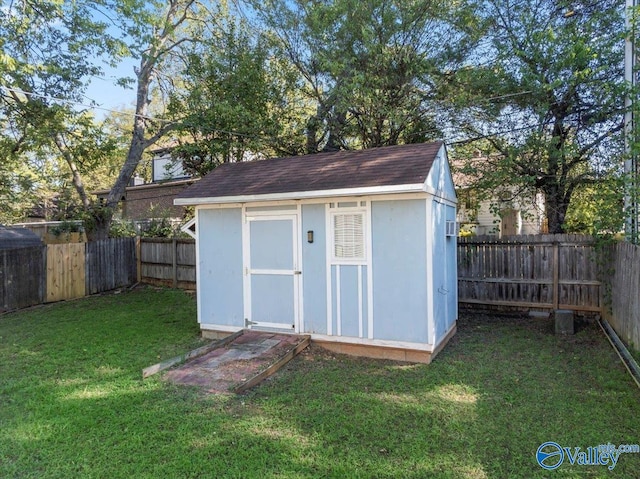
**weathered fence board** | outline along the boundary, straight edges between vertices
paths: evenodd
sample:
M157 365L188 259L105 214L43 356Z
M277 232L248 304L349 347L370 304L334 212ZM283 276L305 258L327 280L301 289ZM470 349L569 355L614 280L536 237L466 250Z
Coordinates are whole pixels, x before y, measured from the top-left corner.
M137 277L136 248L135 238L115 238L111 239L86 243L86 258L85 269L87 294L93 294L135 284Z
M603 309L603 314L607 320L626 344L637 350L640 350L640 247L629 243L619 243L612 246L608 254L611 264L608 274L608 285L605 297L605 305Z
M596 312L601 312L601 295L593 242L589 237L574 235L511 236L500 240L493 238L461 238L458 243L458 279L459 301L463 303L530 308L565 309Z
M59 244L47 245L46 291L46 302L51 302L69 299L79 298L85 296L85 243L68 243L66 244Z
M46 246L35 246L27 248L0 250L0 312L9 311L43 303L45 298L45 268Z
M140 239L140 273L141 281L147 283L189 289L195 289L196 276L195 267L195 240L189 239L145 238Z

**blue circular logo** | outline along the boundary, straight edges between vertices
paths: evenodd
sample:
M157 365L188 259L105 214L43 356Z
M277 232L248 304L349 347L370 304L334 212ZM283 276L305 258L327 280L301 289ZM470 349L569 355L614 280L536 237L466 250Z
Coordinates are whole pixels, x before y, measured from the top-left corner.
M555 470L563 463L564 455L562 447L554 442L545 442L538 447L536 454L536 458L539 465L546 470Z

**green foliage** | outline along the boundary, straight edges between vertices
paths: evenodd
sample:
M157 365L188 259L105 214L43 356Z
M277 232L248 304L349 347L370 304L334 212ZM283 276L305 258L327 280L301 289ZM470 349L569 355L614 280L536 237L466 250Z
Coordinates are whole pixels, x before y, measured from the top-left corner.
M585 186L576 191L566 215L565 226L565 231L569 233L579 233L593 235L607 235L612 236L624 231L624 201L623 196L625 189L623 177L619 175L613 175L604 179L596 186Z
M439 89L446 76L444 72L462 65L466 54L476 41L472 3L393 1L378 0L367 2L352 0L336 0L328 2L271 0L266 2L251 2L261 20L277 37L283 56L290 60L304 81L302 90L315 107L315 111L307 120L307 152L345 148L364 148L423 141L440 136L436 123L435 107Z
M73 221L65 220L58 225L52 228L51 231L55 236L59 236L66 233L73 233L82 231L82 225L77 221Z
M263 38L254 42L245 28L232 23L220 35L206 40L200 48L189 56L188 64L184 72L184 94L174 94L170 108L173 115L180 117L179 136L184 142L172 153L182 161L185 170L193 174L203 175L220 164L260 156L266 153L267 138L276 138L278 134L277 119L271 106L280 100L274 96L275 90L268 72L268 49Z
M137 236L137 232L135 226L131 221L121 220L114 220L111 224L109 232L109 238L116 238L133 237Z
M69 190L76 190L74 202L85 209L90 202L82 181L82 174L92 171L112 155L117 146L114 140L96 123L91 115L73 107L73 101L84 101L83 94L90 77L101 74L100 57L116 62L124 47L122 41L111 36L105 16L105 9L113 7L106 2L53 2L36 0L30 1L11 2L0 9L0 37L3 50L0 71L4 86L0 92L0 155L8 160L0 163L0 196L4 201L0 201L0 215L17 219L38 202L66 195Z
M203 175L221 163L259 158L276 154L295 154L301 151L302 145L295 145L296 139L287 133L285 122L290 115L287 111L295 86L295 79L273 55L273 49L264 36L250 34L246 25L231 19L223 31L212 38L201 40L201 45L189 55L183 78L184 83L183 92L174 94L169 109L173 116L179 117L178 135L183 142L173 153L181 159L186 170L194 174Z
M165 217L157 219L158 218L151 219L148 225L144 229L141 233L141 236L146 237L153 237L170 238L174 237L179 233L179 229L174 226L169 219Z
M551 233L564 231L567 212L575 192L591 186L596 188L610 176L618 174L621 166L623 139L622 133L625 87L623 79L623 49L624 27L623 11L616 0L592 2L564 2L528 0L516 4L502 0L491 0L483 4L483 12L488 24L488 47L478 53L478 62L485 64L466 69L456 78L462 83L452 86L457 89L464 88L478 96L465 100L464 114L459 115L463 129L471 135L486 138L498 155L483 166L477 186L489 192L503 185L510 185L515 190L540 191L545 195L546 215Z

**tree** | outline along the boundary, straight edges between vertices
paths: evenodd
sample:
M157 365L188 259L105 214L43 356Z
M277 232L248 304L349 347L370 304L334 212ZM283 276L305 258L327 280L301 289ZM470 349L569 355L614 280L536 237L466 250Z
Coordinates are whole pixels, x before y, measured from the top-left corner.
M609 174L595 185L586 185L576 189L565 218L565 231L571 233L577 233L593 235L614 235L621 232L624 228L624 214L623 193L625 189L625 181L623 176L619 174Z
M422 141L439 136L434 106L443 72L461 64L467 51L474 42L473 9L471 3L426 2L374 0L363 2L355 0L335 0L324 2L305 0L252 2L262 22L277 36L283 52L304 79L304 92L315 104L315 112L307 121L307 152L360 147L364 148Z
M102 72L95 59L106 56L115 61L122 50L122 43L108 34L108 24L98 19L106 2L98 1L54 2L34 0L11 2L0 9L0 78L3 86L0 92L0 149L4 160L0 169L3 173L2 195L6 200L4 210L15 218L19 214L13 207L21 203L21 199L29 200L43 178L29 166L33 163L41 163L53 155L60 155L68 165L76 191L86 208L90 204L80 173L84 163L99 161L113 146L100 133L90 116L72 106L74 102L80 102L89 77Z
M75 187L84 207L90 213L88 225L94 238L106 237L114 211L145 150L175 127L174 123L156 119L164 110L164 104L157 112L151 108L153 99L162 101L175 86L172 74L187 55L189 45L196 43L207 29L215 29L216 10L207 3L193 0L147 1L142 0L55 2L32 0L12 3L1 10L0 41L3 47L0 64L3 81L8 88L2 90L0 119L3 129L1 146L12 162L9 172L31 155L50 155L54 148L67 164ZM135 84L136 101L127 153L104 205L94 205L86 192L83 177L87 164L117 149L117 140L104 138L99 127L90 121L88 116L72 106L81 100L88 78L100 74L99 59L107 56L114 65L124 55L136 56L140 62L135 71L135 80L121 82ZM26 188L7 188L6 195L13 194ZM117 31L118 40L109 34Z
M246 25L229 18L213 37L201 40L197 49L188 56L187 63L181 77L183 84L181 90L174 93L169 106L170 115L176 118L175 136L181 144L173 150L174 156L181 159L186 170L194 174L203 175L221 163L266 157L274 155L294 155L303 152L302 128L293 126L295 122L295 110L290 103L296 94L297 78L286 63L275 57L269 41L262 34L250 34Z
M489 20L487 37L490 41L478 55L478 66L458 72L456 87L472 91L478 96L464 99L475 103L458 114L461 128L470 136L486 139L498 154L490 156L486 163L474 172L479 176L478 186L490 191L504 184L513 185L513 191L536 190L544 193L545 211L551 233L563 233L568 209L576 191L598 183L620 167L617 159L621 158L624 99L623 66L623 45L624 23L619 2L612 0L581 1L524 0L516 2L509 0L490 0L485 3L484 17Z
M107 237L115 208L125 193L125 189L142 158L145 150L156 142L174 127L171 123L156 120L151 117L150 104L154 86L159 87L163 80L163 66L169 65L179 51L180 47L193 41L197 37L198 27L201 27L202 11L194 0L171 0L167 2L135 2L116 4L114 10L118 15L118 23L122 32L127 34L129 39L128 51L140 60L139 66L135 69L135 81L136 99L131 138L125 160L121 167L117 178L111 188L105 204L94 210L91 220L91 236L97 239ZM170 77L166 83L171 84Z

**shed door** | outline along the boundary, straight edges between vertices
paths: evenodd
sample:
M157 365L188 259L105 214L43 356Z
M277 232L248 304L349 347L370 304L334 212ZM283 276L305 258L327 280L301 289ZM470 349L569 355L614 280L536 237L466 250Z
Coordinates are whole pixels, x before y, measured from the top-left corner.
M298 268L297 247L296 243L297 219L296 215L256 216L247 218L248 245L245 258L247 275L245 304L248 327L255 328L285 329L289 331L297 331L298 319L298 297L300 272Z

